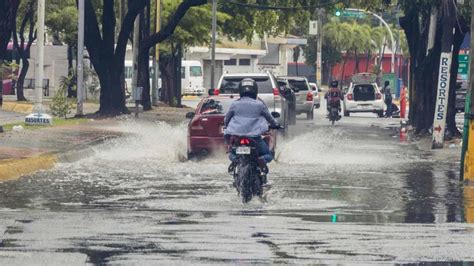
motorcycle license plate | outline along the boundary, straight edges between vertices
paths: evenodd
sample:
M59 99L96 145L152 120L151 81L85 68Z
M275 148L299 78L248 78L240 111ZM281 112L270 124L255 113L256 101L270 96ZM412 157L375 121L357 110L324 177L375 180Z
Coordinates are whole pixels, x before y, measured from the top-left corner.
M249 147L244 146L240 147L237 147L236 152L236 154L245 155L251 154L251 148Z

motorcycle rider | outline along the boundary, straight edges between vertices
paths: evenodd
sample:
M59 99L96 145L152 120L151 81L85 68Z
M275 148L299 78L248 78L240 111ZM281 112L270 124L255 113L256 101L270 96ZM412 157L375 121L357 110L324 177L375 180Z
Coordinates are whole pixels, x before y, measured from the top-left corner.
M329 115L330 109L332 107L336 107L339 113L341 110L341 106L340 102L343 98L342 92L338 87L338 81L333 81L330 83L330 87L326 95L327 103L327 110ZM338 114L338 121L341 117L340 114L339 116Z
M278 129L280 126L270 113L266 105L261 101L257 99L258 89L257 84L252 78L244 78L239 84L239 90L240 98L232 103L225 117L224 121L225 129L224 134L227 145L231 135L232 136L246 136L252 138L255 142L259 154L258 163L262 173L264 176L269 172L266 164L272 161L273 157L266 142L260 136L269 130L268 123L273 128ZM231 151L229 158L232 162L228 169L231 174L235 167L235 161L237 156ZM264 178L264 182L266 182L266 178Z

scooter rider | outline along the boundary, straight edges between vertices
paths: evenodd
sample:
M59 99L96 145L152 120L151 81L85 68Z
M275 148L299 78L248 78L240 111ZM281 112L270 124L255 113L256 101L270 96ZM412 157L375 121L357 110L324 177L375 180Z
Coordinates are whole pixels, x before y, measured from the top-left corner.
M257 99L258 89L257 84L252 78L244 78L239 85L239 90L240 98L232 103L224 119L225 130L224 132L225 140L228 141L230 136L244 136L251 137L256 143L259 155L258 162L264 176L268 172L266 164L272 161L273 157L266 142L260 136L269 130L268 124L270 124L271 128L280 128L279 124L270 113L266 105L261 101ZM234 171L236 155L231 152L229 158L232 162L229 168L229 173Z
M327 103L327 109L328 113L330 112L330 108L333 107L337 107L337 108L340 113L341 109L341 106L340 101L343 99L342 92L338 87L338 81L333 81L330 83L330 87L326 95Z

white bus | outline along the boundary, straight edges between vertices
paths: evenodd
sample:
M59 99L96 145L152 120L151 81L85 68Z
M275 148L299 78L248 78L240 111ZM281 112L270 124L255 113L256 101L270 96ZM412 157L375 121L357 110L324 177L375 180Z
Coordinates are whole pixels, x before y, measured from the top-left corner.
M182 60L181 75L182 95L201 95L205 93L203 82L204 84L202 66L199 61L192 61ZM125 81L127 89L131 92L131 86L133 71L133 64L131 60L125 60ZM150 61L150 77L154 74L153 63L154 62ZM162 82L160 77L158 83L159 89L161 89ZM152 86L152 79L150 78L150 86Z

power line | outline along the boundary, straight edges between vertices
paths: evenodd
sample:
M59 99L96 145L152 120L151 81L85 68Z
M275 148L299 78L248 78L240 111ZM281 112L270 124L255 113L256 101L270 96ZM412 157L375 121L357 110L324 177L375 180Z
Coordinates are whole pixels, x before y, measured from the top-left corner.
M307 9L320 8L330 6L341 3L345 2L341 0L338 1L332 2L316 5L303 6L295 7L273 6L252 4L249 4L241 3L233 1L228 1L227 3L243 7L256 9L263 10L280 10L291 11L295 11L303 9Z

